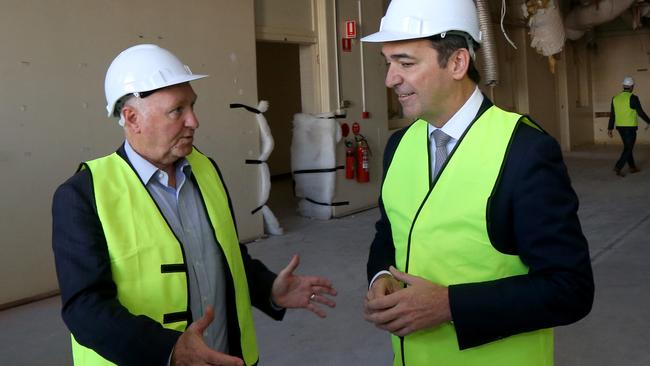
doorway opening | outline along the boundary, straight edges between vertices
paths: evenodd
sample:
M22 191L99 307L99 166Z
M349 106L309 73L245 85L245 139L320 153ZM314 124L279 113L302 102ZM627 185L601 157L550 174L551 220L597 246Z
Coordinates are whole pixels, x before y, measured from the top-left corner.
M315 48L315 44L306 44L283 42L262 41L256 41L258 98L269 102L269 108L265 115L275 142L274 149L267 162L271 177L271 189L268 205L280 221L285 218L295 215L297 201L293 193L293 182L291 172L291 154L292 126L293 116L304 111L313 112L315 103L314 92Z

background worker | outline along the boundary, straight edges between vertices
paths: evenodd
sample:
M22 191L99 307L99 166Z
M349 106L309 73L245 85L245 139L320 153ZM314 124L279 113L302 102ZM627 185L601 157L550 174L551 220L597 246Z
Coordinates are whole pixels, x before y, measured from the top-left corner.
M327 278L293 275L299 263L297 255L277 276L247 254L245 246L239 244L230 199L217 165L193 147L194 133L200 125L193 109L198 98L189 82L208 76L193 74L173 53L154 45L137 45L122 52L114 60L106 73L105 88L109 116L118 118L126 133L123 145L113 154L83 163L79 171L56 190L53 202L53 247L63 306L62 316L73 337L73 357L75 365L253 365L259 362L251 304L277 320L284 316L285 308L305 308L324 318L320 303L332 307L335 303L325 295L337 294Z
M492 104L478 89L479 75L472 60L481 40L476 9L472 0L392 0L377 32L362 39L366 42L380 42L387 65L386 85L398 95L404 115L415 120L411 125L393 134L387 144L384 159L384 177L379 202L381 217L376 226L376 235L371 246L367 269L370 286L365 303L365 318L391 334L395 365L551 365L553 361L553 327L577 321L590 311L595 293L587 243L577 218L578 201L570 183L558 143L527 117L504 111Z
M635 144L638 127L637 116L640 116L648 125L646 129L650 126L650 119L645 113L637 96L633 94L632 95L635 83L632 77L627 76L622 81L623 91L612 98L611 109L607 133L610 138L614 137L612 131L615 125L621 137L623 144L623 150L620 157L615 165L614 170L617 175L622 177L625 175L622 170L626 163L628 164L630 173L636 173L641 170L636 166L633 155L633 149Z

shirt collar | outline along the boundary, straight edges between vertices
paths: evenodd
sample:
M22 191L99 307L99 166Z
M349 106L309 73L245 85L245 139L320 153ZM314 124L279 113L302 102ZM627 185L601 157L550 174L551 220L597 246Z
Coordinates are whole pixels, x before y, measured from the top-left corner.
M477 86L472 94L460 109L440 128L442 131L456 140L460 139L460 138L478 113L484 99L484 97L480 90ZM428 129L429 135L436 129L438 128L429 123Z
M147 185L157 172L163 172L144 158L132 148L127 140L124 141L124 149L128 159L136 172L145 185ZM177 176L179 171L183 171L185 167L190 165L185 158L183 158L175 164L175 171Z

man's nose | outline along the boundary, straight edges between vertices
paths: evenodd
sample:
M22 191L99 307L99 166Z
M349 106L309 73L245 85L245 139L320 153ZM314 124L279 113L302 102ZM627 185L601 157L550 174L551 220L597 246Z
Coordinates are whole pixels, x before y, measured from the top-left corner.
M402 82L402 79L398 72L396 72L394 67L391 65L389 65L388 68L385 81L385 85L389 88L392 88L398 85Z
M199 122L197 117L194 111L192 109L188 115L185 120L185 126L192 129L197 129L199 126Z

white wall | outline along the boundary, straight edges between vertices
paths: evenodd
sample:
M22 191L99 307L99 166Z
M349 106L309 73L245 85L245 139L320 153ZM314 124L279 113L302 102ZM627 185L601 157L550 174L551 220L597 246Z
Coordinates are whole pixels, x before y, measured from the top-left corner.
M95 1L75 0L43 2L16 0L1 0L0 15L0 168L3 173L3 188L0 192L0 289L0 304L57 289L51 247L51 198L55 188L74 172L79 162L113 152L122 142L122 132L115 122L106 118L103 85L105 71L114 56L124 48L137 43L156 43L173 51L196 72L207 73L212 77L193 83L199 97L197 111L201 124L196 141L197 146L219 163L235 203L240 237L247 238L258 236L263 229L259 215L252 217L249 213L256 205L256 169L243 165L244 159L257 157L258 151L258 131L252 114L239 110L229 110L229 103L239 102L253 105L257 103L253 1L195 0L190 3L168 0L114 1Z
M592 72L594 82L593 89L594 108L595 112L609 112L612 97L622 90L621 82L626 75L632 76L635 80L636 84L634 92L639 98L646 113L650 113L650 61L649 57L650 51L650 32L643 30L634 32L619 32L607 34L599 34L597 40L598 47L592 56L593 64ZM606 136L608 118L602 117L594 118L593 127L596 143L621 144L620 139L616 134L612 140ZM637 137L637 143L644 144L650 143L650 131L645 130L646 125L643 120L639 119L639 131Z

